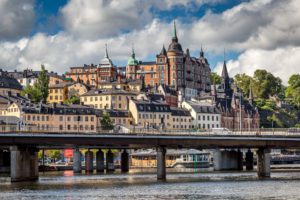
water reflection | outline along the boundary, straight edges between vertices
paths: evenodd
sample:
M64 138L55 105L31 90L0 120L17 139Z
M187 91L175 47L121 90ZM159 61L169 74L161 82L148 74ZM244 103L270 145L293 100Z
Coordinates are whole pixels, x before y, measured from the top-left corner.
M267 179L262 181L257 179L256 172L223 172L218 173L208 170L204 171L179 173L176 171L171 172L168 169L167 182L157 182L154 168L142 172L138 170L131 170L129 174L123 174L118 172L107 174L75 174L71 171L41 173L38 182L32 183L10 183L9 177L0 177L0 199L28 199L32 200L41 199L120 199L205 199L209 200L214 199L228 199L233 200L247 199L251 200L262 199L274 200L281 199L288 199L290 200L299 199L300 193L298 189L300 185L300 172L272 172L272 179Z

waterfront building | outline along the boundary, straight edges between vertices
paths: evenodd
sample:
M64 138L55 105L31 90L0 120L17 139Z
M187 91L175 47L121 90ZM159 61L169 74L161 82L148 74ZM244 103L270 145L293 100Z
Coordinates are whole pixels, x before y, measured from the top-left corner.
M81 131L94 132L96 131L97 123L97 119L96 114L94 109L84 105L66 105L61 103L43 104L41 103L37 104L27 103L12 103L7 109L6 116L12 116L16 117L20 119L19 124L20 128L26 130L56 131L75 132Z
M179 108L174 107L170 107L168 103L161 99L143 98L143 97L137 100L131 99L129 102L129 110L132 116L133 120L133 124L140 128L152 129L150 128L167 130L176 129L189 129L193 128L191 123L192 119L190 113L186 110Z
M90 105L96 109L119 110L128 110L128 106L129 102L130 99L134 99L139 94L135 92L132 92L120 89L93 89L88 92L80 96L80 101L86 105Z
M211 159L210 153L206 151L202 151L194 149L168 149L166 153L166 167L171 168L208 168L210 163L210 157ZM156 150L150 149L147 150L137 151L130 154L131 162L131 166L134 167L155 167L157 166L157 162L156 157L157 153Z
M192 101L185 101L182 103L182 107L187 109L190 112L193 119L193 124L195 128L202 129L208 129L217 128L221 127L221 114L216 105L206 102L200 102L194 101L190 100Z

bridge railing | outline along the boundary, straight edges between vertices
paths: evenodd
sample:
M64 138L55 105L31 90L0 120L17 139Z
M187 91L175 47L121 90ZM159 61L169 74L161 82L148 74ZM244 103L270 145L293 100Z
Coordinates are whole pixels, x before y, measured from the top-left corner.
M211 130L160 130L156 129L136 128L129 129L123 130L119 129L111 130L103 130L100 126L93 129L83 128L75 130L73 129L68 130L67 127L55 127L57 126L49 127L43 127L27 125L26 126L8 125L0 125L0 134L9 133L27 133L34 134L36 133L45 134L49 133L54 134L111 134L134 135L175 135L200 136L198 135L205 136L205 135L212 136L221 136L219 135L226 136L281 136L300 137L300 129L293 128L287 129L279 128L281 129L266 129L268 128L255 129L233 130L218 132Z

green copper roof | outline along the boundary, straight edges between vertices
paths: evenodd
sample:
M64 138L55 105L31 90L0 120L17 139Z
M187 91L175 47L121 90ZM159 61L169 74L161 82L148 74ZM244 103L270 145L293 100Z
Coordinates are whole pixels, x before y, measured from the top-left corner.
M127 65L139 65L139 63L137 59L136 61L134 49L132 47L132 54L128 61Z
M176 25L175 21L174 19L174 24L173 37L176 38L177 38Z

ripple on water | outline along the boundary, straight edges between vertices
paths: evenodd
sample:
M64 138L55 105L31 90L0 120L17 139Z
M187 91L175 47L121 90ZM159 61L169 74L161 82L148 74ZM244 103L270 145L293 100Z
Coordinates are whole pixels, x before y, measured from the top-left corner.
M49 173L41 174L39 181L34 183L10 183L8 177L0 178L0 199L15 199L30 200L51 199L55 200L66 199L85 200L92 199L120 199L124 200L131 199L195 199L218 200L239 200L243 199L250 200L295 200L300 198L300 172L287 172L289 173L280 172L272 173L272 178L265 180L257 180L255 172L233 173L214 173L210 172L204 173L185 173L181 174L177 173L168 174L166 182L157 182L155 174L119 174L75 175L69 172L67 176L65 176L59 172Z

